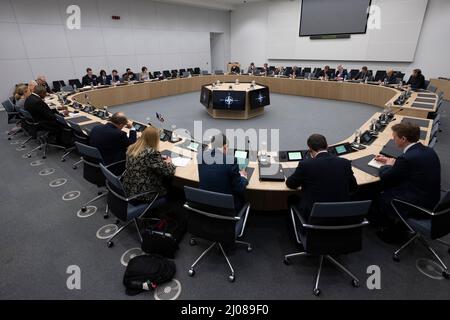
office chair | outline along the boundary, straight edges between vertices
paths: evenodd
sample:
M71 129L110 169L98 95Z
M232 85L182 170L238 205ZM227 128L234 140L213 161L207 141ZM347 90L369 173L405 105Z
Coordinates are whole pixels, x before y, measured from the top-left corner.
M171 72L168 70L163 70L163 74L164 78L171 78L172 76Z
M192 76L194 73L194 72L193 68L187 68L187 72L189 72Z
M62 80L52 81L53 87L53 91L56 92L60 92L62 88L66 86L65 82Z
M77 142L85 145L89 145L89 136L83 132L80 126L78 125L74 125L69 122L68 121L68 125L72 128L73 138L74 136L74 142ZM83 162L83 159L80 155L80 160L74 163L72 166L73 169L76 170L78 165L79 164Z
M194 71L194 74L199 75L200 75L201 71L200 67L195 67L193 71Z
M39 144L39 147L33 149L30 153L38 149L42 148L40 141L38 139L38 136L44 134L39 125L39 123L35 122L30 113L24 109L20 109L19 112L21 119L23 119L21 126L24 132L28 137L26 140L21 143L19 147L22 148L31 140L38 140Z
M139 197L145 195L155 193L152 191L145 191L139 194L128 197L125 192L121 181L121 177L113 173L110 169L120 163L118 163L106 166L100 163L100 169L106 179L106 185L108 190L107 197L107 202L108 206L107 212L111 211L118 220L126 223L115 232L107 241L107 247L111 248L114 244L112 240L126 228L129 224L134 223L138 232L140 242L142 243L142 237L137 220L142 218L148 211L165 203L166 199L164 198L160 198L158 193L154 196L153 201L147 202L134 201ZM124 165L125 160L122 161Z
M178 70L174 69L175 70L171 70L171 77L173 78L177 78L178 76Z
M158 79L161 74L161 72L159 71L154 71L153 75L155 79Z
M354 78L358 75L359 71L358 69L357 69L351 69L349 75L351 80L352 79Z
M305 219L304 215L299 209L297 205L291 205L290 210L296 241L304 247L304 251L285 255L284 260L285 265L290 265L290 258L297 256L306 256L310 255L319 256L319 267L313 291L314 296L319 296L321 292L319 288L319 282L324 258L330 261L342 271L352 278L352 284L355 288L359 286L359 280L346 268L331 256L356 252L362 250L362 227L369 223L365 218L370 208L371 200L366 201L346 202L314 203L309 219ZM297 227L296 219L300 220Z
M209 71L207 70L202 70L201 73L203 75L210 75Z
M73 131L69 124L66 121L63 116L59 115L55 115L56 117L56 119L66 133L71 135L71 138L73 135ZM61 162L65 162L65 158L74 151L76 150L76 148L72 141L70 142L71 146L67 148L65 148L65 152L64 154L61 158Z
M191 234L190 245L196 245L195 236L213 242L195 261L191 266L189 270L189 276L194 276L195 272L195 267L210 250L217 245L220 249L227 262L231 272L228 278L229 282L234 282L235 278L235 273L222 245L231 245L236 243L246 245L249 253L252 249L251 244L249 243L236 240L237 238L241 238L244 232L250 208L248 203L237 213L235 209L233 196L232 195L213 192L185 186L184 188L186 199L185 208L189 210L188 223L188 230Z
M76 88L81 88L82 86L82 85L79 79L72 79L68 80L69 85L73 88L75 84Z
M437 138L435 137L434 136L431 140L431 141L428 146L429 147L433 149L434 149L435 145L437 141Z
M179 75L182 75L185 71L186 73L186 69L179 69Z
M81 206L81 211L86 212L88 205L107 195L107 192L100 191L100 187L101 188L106 186L106 179L102 172L100 168L100 164L104 162L102 157L98 149L94 147L86 145L76 141L75 144L79 154L81 155L84 166L83 167L83 178L89 182L96 185L99 189L97 195L97 196L90 200L88 202ZM104 216L105 219L109 217L108 213L108 209L107 207Z
M449 271L447 267L432 247L430 246L425 238L438 241L448 247L448 253L450 253L450 245L439 238L442 238L450 233L450 190L448 190L436 206L431 211L402 200L396 199L391 200L391 204L400 219L406 226L413 235L409 240L393 253L393 261L400 262L399 253L416 240L419 240L435 257L443 268L442 276L448 279L449 277ZM400 208L408 210L412 210L416 215L413 217L409 217L402 215L402 211ZM416 216L418 215L422 216L419 218Z
M2 107L6 110L7 114L7 123L10 124L16 124L16 125L21 122L20 114L16 111L15 107L12 102L9 99L2 102ZM6 134L8 134L8 140L11 140L12 136L13 136L19 132L21 131L19 130L15 130L17 131L10 131Z
M215 70L214 73L216 75L224 75L224 74L223 70Z
M306 77L306 73L310 73L309 74L311 73L311 68L309 67L304 67L302 71L301 70L301 75L302 77Z
M386 71L384 70L378 70L375 75L374 81L384 81L384 80L386 77Z
M430 80L425 80L424 82L425 88L429 88L428 87L430 84Z
M434 93L437 91L437 87L436 87L430 83L427 87L427 90L431 92L435 92Z

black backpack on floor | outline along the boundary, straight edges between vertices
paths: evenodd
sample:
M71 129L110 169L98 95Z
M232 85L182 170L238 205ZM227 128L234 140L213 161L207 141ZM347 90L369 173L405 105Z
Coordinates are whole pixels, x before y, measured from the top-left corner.
M168 212L160 216L161 220L157 223L147 227L146 231L143 233L142 238L143 239L141 248L145 253L157 254L173 259L177 250L180 247L178 246L187 230L187 221L185 213L182 211L180 212Z
M135 295L145 291L153 290L160 284L170 281L175 274L176 270L175 263L159 255L141 255L133 258L129 261L124 275L123 282L126 288L126 295Z

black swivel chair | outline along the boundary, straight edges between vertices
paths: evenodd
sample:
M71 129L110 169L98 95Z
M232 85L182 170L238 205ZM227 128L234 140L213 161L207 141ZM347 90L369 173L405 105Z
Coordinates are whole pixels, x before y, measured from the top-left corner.
M351 69L349 74L349 78L352 79L353 79L358 75L359 71L358 69Z
M188 221L188 231L191 235L190 245L196 245L195 236L213 242L197 259L191 266L189 270L189 275L194 276L195 272L194 268L200 261L213 247L218 246L226 260L231 272L228 278L231 283L235 280L235 273L222 245L232 245L236 243L246 245L249 253L252 249L250 243L235 240L243 236L250 207L248 203L237 213L234 206L234 201L232 195L213 192L185 186L184 188L186 200L184 207L189 210Z
M409 240L393 253L393 257L394 261L399 262L399 253L416 240L418 240L433 254L443 268L442 276L448 279L449 277L449 272L448 268L436 252L428 243L426 239L435 240L448 247L448 253L450 253L450 244L443 241L442 238L450 233L450 190L448 190L432 211L398 199L392 200L391 204L400 219L406 226L413 235ZM401 212L406 212L407 210L409 218L408 218ZM414 212L414 216L410 215Z
M81 211L86 212L88 205L107 195L107 192L101 191L100 188L105 187L106 185L106 180L100 168L100 164L104 162L102 157L98 149L94 147L83 144L79 142L75 142L76 147L83 160L83 178L89 182L96 185L99 189L96 197L88 201L88 202L81 206ZM109 217L108 214L108 209L107 207L104 216L105 219Z
M295 204L290 207L291 217L297 242L303 246L304 251L291 254L285 255L284 262L288 266L290 263L290 258L296 256L306 256L308 255L319 256L319 267L313 292L315 296L320 296L319 282L324 258L330 261L342 271L352 278L352 284L355 288L359 286L359 280L345 267L331 256L334 255L346 254L362 250L362 227L369 223L365 218L370 208L371 201L370 201L317 203L314 204L308 220L307 221Z
M153 75L155 79L157 79L161 76L161 72L159 71L154 71Z
M178 73L180 76L183 75L184 72L186 72L186 69L182 68L184 69L179 69L179 73Z
M73 131L70 126L66 121L63 116L59 115L56 115L56 119L61 126L68 140L70 138L72 141L68 142L69 147L65 148L65 152L61 159L62 162L65 162L65 158L71 153L76 150L76 148L74 144L73 145Z
M77 142L85 145L89 145L89 137L81 128L78 124L74 123L73 123L69 121L68 124L72 129L73 136L74 138L74 142ZM78 164L83 163L83 159L80 155L80 160L76 162L72 165L73 170L77 169Z
M3 101L2 104L3 108L6 110L7 114L7 123L9 124L13 124L13 123L17 125L22 122L22 120L19 113L15 108L14 104L12 103L10 99ZM11 140L12 136L13 136L22 130L17 130L15 131L9 131L8 134L8 140Z
M106 185L108 190L107 203L108 205L107 210L112 212L112 214L121 221L126 223L121 227L108 239L107 244L108 247L112 247L114 243L112 240L130 224L134 222L137 230L140 242L142 243L142 238L138 223L138 219L142 219L145 214L150 210L159 206L166 202L166 198L159 198L159 194L157 192L151 202L135 202L136 198L145 195L155 193L152 191L143 191L142 193L128 197L125 192L121 181L121 177L112 172L110 169L120 163L119 161L118 163L106 166L100 163L100 169L106 179ZM123 159L122 163L126 163Z
M224 75L224 74L223 70L215 70L214 73L214 75Z
M178 70L174 69L172 70L171 71L171 77L173 78L177 78L178 76Z
M433 85L430 83L429 83L427 87L427 90L431 92L435 92L434 93L437 91L437 87Z
M302 71L301 72L301 77L306 77L306 74L310 74L311 72L311 67L304 67Z
M47 133L42 130L38 122L35 121L29 112L21 108L19 111L20 116L23 121L21 122L21 126L23 130L28 137L28 138L21 143L20 148L24 148L26 143L27 143L31 140L35 140L39 142L39 146L33 149L29 154L34 151L38 149L42 149L42 144L40 138L43 135Z
M189 72L192 76L194 73L194 72L193 68L187 68L187 72Z
M195 75L200 75L201 74L201 70L200 67L195 67L194 70L193 69Z
M375 75L374 81L384 81L384 80L386 77L386 71L384 70L378 70Z
M163 74L164 78L168 79L169 78L173 77L172 76L171 72L168 70L163 70Z
M65 83L64 80L57 80L52 82L53 86L53 91L55 92L59 92L63 90L61 89L67 85Z
M81 88L82 86L82 85L79 79L71 79L69 80L68 81L69 85L73 88L75 85L76 87L77 88Z

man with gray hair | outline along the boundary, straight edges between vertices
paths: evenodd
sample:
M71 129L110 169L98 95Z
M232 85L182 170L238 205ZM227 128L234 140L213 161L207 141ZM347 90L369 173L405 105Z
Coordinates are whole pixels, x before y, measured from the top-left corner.
M228 141L225 135L221 133L212 137L211 142L211 148L203 152L199 152L198 161L199 185L200 189L233 195L236 210L239 211L245 203L244 193L247 185L248 185L247 174L244 170L240 171L234 154L230 154L228 148Z

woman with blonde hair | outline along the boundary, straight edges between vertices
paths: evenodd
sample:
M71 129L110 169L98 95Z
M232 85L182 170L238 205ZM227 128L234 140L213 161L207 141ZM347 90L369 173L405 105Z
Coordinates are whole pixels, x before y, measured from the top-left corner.
M136 199L139 201L152 201L157 192L160 197L165 196L168 192L168 186L169 178L175 174L175 167L172 163L170 157L164 158L158 150L159 144L159 129L149 126L143 132L136 142L128 147L126 155L126 170L123 177L123 183L124 189L128 196L131 196L145 192L151 192Z
M20 111L19 110L24 108L24 104L26 99L28 96L28 85L26 84L21 84L16 88L14 96L15 100L15 107L16 111Z

